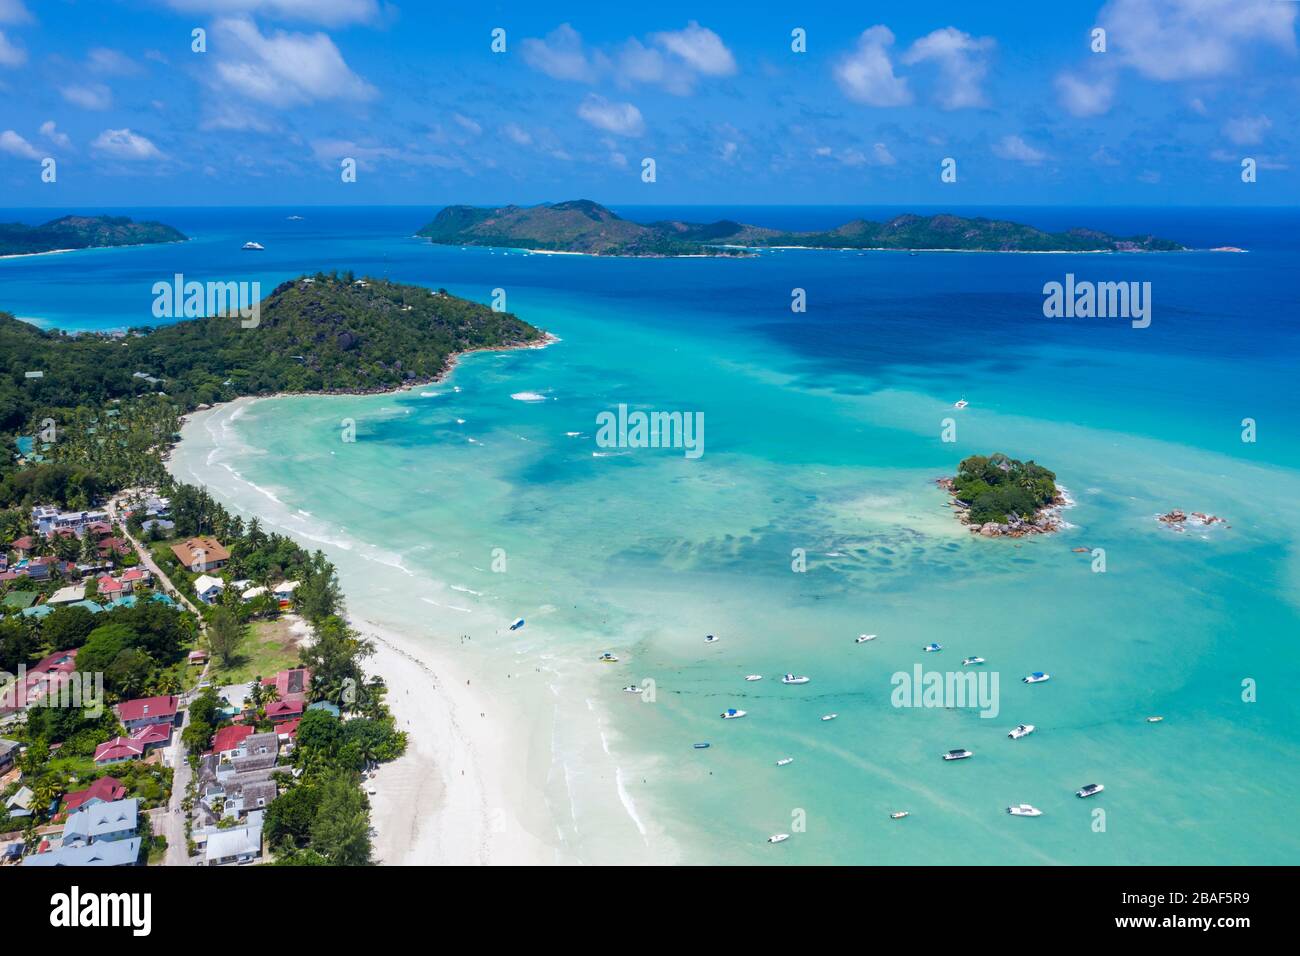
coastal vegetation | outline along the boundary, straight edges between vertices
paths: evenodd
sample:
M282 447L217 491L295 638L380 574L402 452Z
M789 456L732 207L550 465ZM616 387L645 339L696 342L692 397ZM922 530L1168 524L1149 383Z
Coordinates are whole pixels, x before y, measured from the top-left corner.
M990 456L974 455L960 461L956 477L940 480L940 485L949 491L960 511L961 519L975 530L986 530L990 534L1008 534L1055 530L1056 523L1049 510L1063 501L1053 472L1031 461L1020 461L999 452Z
M623 218L591 200L577 200L548 205L487 208L449 205L416 233L435 243L519 248L613 256L737 255L754 248L793 247L832 249L998 251L1002 252L1181 251L1183 245L1151 236L1117 237L1097 230L1078 228L1052 233L1014 222L942 214L929 216L905 214L880 223L859 218L828 231L790 232L725 220L704 224L672 220L641 224Z
M0 256L44 253L50 251L187 241L187 237L175 228L155 221L135 222L128 217L67 215L38 226L30 226L20 223L0 223Z

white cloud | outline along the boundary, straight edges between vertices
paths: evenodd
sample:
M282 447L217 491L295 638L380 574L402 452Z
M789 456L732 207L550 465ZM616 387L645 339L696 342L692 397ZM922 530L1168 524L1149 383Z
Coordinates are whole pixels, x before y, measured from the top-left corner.
M25 159L41 159L41 154L26 140L13 130L4 130L0 135L0 151Z
M7 38L3 31L0 31L0 66L11 67L20 66L26 62L27 56L25 49Z
M1265 114L1256 116L1244 116L1231 119L1224 124L1223 129L1224 134L1233 142L1239 145L1250 145L1260 143L1263 139L1264 134L1272 125L1271 121Z
M1113 77L1099 77L1089 81L1069 73L1061 73L1054 79L1061 105L1074 116L1085 117L1105 114L1110 108L1115 90Z
M64 148L69 148L71 145L71 140L66 134L58 130L53 120L48 120L39 127L40 133L48 140L58 146Z
M555 79L593 84L609 77L624 87L639 84L655 84L675 95L689 95L700 77L732 75L737 69L735 58L717 34L691 20L683 30L653 33L645 43L634 37L628 39L619 48L608 51L587 49L580 34L568 23L562 24L542 39L528 38L521 42L525 62L531 67Z
M1106 56L1115 56L1148 78L1167 81L1213 77L1232 73L1245 59L1249 48L1260 43L1294 53L1296 49L1294 28L1298 4L1268 0L1110 0L1097 17L1099 24L1106 29L1111 51Z
M32 16L20 0L0 0L0 23L27 23L33 20Z
M1028 144L1020 135L1005 135L993 148L993 152L999 157L1032 165L1039 163L1048 158L1046 153Z
M379 18L380 10L377 0L165 0L169 6L181 12L216 15L241 15L256 14L271 19L292 20L332 26L371 22Z
M533 141L532 136L525 130L514 123L509 123L501 127L501 133L517 145L530 145Z
M278 107L286 107L327 100L366 101L378 95L375 88L351 71L331 39L324 33L291 33L280 30L264 36L249 19L222 19L214 27L217 43L209 46L225 58L216 63L216 76L225 88L252 100Z
M873 162L877 165L895 165L897 161L884 143L875 143L872 149Z
M60 92L66 101L88 110L102 111L109 109L112 103L112 93L109 87L101 83L94 83L83 85L73 85L61 87Z
M471 118L457 113L452 116L458 125L472 136L476 137L480 135L482 131L481 125Z
M134 60L119 51L103 47L91 49L87 59L89 68L96 73L112 75L129 75L139 73L142 69Z
M637 107L630 103L611 102L593 92L580 105L577 112L580 117L597 128L620 135L631 136L640 136L644 131L644 124L642 115Z
M105 129L92 143L93 148L110 156L121 159L135 160L161 159L163 155L150 140L143 136L132 132L128 127L121 129Z
M989 66L984 55L997 45L992 37L974 37L950 26L935 31L917 40L901 58L901 62L910 65L926 62L936 62L943 76L937 97L940 107L947 110L986 106L987 102L981 87Z
M543 39L529 38L522 40L521 47L524 60L529 66L556 79L590 82L595 79L595 67L586 54L580 34L569 23L563 23Z
M721 76L735 74L737 67L734 57L717 34L692 19L684 30L655 33L650 37L653 41L679 58L698 73L710 76Z
M855 101L878 107L904 106L913 100L905 79L895 76L888 49L894 44L894 34L884 25L876 25L863 32L859 38L856 50L839 61L834 68L834 76L845 95Z

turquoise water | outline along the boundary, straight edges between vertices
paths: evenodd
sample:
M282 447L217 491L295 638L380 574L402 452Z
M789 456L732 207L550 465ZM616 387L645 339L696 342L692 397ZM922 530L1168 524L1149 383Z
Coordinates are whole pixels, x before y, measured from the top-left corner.
M475 677L503 694L529 664L547 672L557 716L544 792L559 837L577 858L596 862L658 852L691 862L990 863L1296 863L1300 848L1295 822L1297 683L1297 428L1289 408L1297 319L1286 266L1294 260L1295 219L1183 213L1156 228L1131 211L1128 225L1201 245L1242 244L1251 253L1088 257L780 252L738 262L593 260L426 247L406 239L383 209L350 241L340 219L334 237L269 244L277 268L379 271L482 299L505 287L511 310L561 337L547 350L469 356L446 382L391 396L274 399L222 411L188 432L173 468L231 502L320 543L340 566L351 612L445 648L473 647ZM1018 541L976 540L955 522L933 481L970 453L1000 450L1051 466L1075 501L1062 534ZM1155 319L1145 331L1117 321L1043 319L1040 286L1068 271L1093 279L1152 281ZM678 449L604 449L595 445L596 415L623 402L633 408L704 412L706 453L692 461ZM997 718L968 709L892 707L891 675L914 667L953 672L974 653L1000 678ZM156 249L20 260L19 299L61 275L111 302L124 272L146 280ZM1226 516L1231 526L1174 534L1153 519L1174 506ZM220 237L267 240L253 225L208 224L214 250ZM1045 811L1039 819L1008 818L1003 808L1026 801ZM1077 547L1105 549L1107 571L1098 574ZM1082 802L1072 792L1088 781L1106 784L1103 796ZM790 289L807 289L809 312L790 313ZM620 690L651 679L653 703ZM1258 421L1258 442L1239 440L1245 417ZM975 758L947 764L938 755L960 746ZM1014 742L1005 733L1023 721L1038 732ZM811 675L806 686L781 686L785 671ZM1054 679L1031 687L1019 678L1040 669ZM357 441L341 441L343 419L356 419ZM719 721L726 706L748 710L745 720ZM794 549L806 550L806 572L791 571ZM957 441L941 440L946 418L956 420ZM778 848L763 842L776 831L794 835ZM506 572L493 572L494 548L505 551ZM1257 684L1257 701L1242 701L1245 680Z

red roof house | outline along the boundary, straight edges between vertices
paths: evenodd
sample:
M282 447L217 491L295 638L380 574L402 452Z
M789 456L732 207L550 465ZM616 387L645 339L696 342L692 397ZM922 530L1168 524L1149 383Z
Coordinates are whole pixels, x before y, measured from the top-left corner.
M174 723L179 703L177 696L161 696L120 702L116 708L119 717L128 730L134 730L140 727L158 724L167 724Z
M226 753L239 749L245 739L256 732L255 726L250 725L238 724L218 729L213 738L211 753L219 756Z
M304 711L304 702L300 700L284 700L276 701L266 706L266 717L274 723L279 723L301 717Z
M309 668L295 668L280 671L271 677L263 679L262 684L266 686L274 686L281 701L300 700L305 700L309 691L312 672Z
M95 781L86 789L66 794L62 803L62 808L66 813L71 813L83 807L98 802L111 802L125 798L126 792L126 787L113 777L105 776Z
M128 737L117 737L98 745L94 755L95 764L102 765L140 758L151 751L167 745L171 739L171 725L148 725L141 728Z

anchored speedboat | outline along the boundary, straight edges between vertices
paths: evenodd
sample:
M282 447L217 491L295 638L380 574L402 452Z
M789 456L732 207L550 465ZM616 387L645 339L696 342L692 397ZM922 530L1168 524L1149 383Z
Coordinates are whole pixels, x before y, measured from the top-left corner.
M1038 817L1042 815L1042 811L1027 803L1023 803L1018 805L1009 807L1007 809L1008 814L1018 816Z
M966 657L962 662L963 666L967 666L983 664L986 662L984 658L979 656Z
M1029 684L1050 681L1050 674L1042 672L1034 672L1022 679L1023 682Z
M746 716L747 712L743 710L733 708L729 708L720 715L723 719L736 719Z
M873 634L860 634L854 641L859 644L868 642L876 639L877 635Z
M1083 798L1094 796L1104 790L1104 785L1100 784L1088 784L1076 791L1076 796Z
M255 241L251 241L245 243L241 248L242 250L255 251L264 251L265 247L261 244Z
M786 757L778 760L776 763L777 766L783 766L788 765L793 762L794 758L792 757Z
M772 835L768 838L767 842L774 844L784 842L790 838L790 834L781 833Z
M947 761L966 759L973 756L973 752L966 749L959 748L947 752L942 755L943 759Z
M810 677L806 676L796 676L791 673L787 673L781 679L781 683L789 685L810 683Z
M820 717L821 721L830 721L836 719L839 715L836 713L829 713Z
M942 650L942 644L932 642L924 646L923 650L926 652L938 652Z
M618 657L609 652L604 652L598 659L599 662L606 663L615 663L619 661Z
M759 681L763 679L763 675L755 674L750 674L745 677L745 680L749 682Z
M909 811L896 811L890 813L890 817L895 820L904 818L909 816Z
M635 685L628 685L623 688L623 691L629 693L638 694L643 693L643 688Z
M1036 726L1029 724L1019 724L1007 734L1011 739L1020 739L1034 732Z

